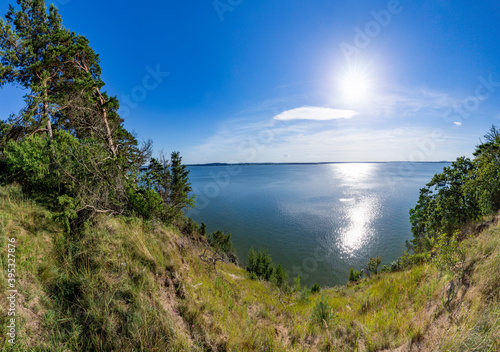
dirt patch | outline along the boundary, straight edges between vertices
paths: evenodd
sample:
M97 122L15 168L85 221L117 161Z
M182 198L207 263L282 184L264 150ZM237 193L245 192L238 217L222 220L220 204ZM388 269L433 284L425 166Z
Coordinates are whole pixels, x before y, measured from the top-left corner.
M283 341L284 343L284 344L288 345L290 341L290 337L288 331L288 329L283 325L279 325L275 327L275 337L278 339Z
M43 314L42 312L36 312L36 308L39 304L39 297L35 297L29 302L27 302L23 294L17 293L16 300L16 312L17 320L18 327L21 321L22 325L21 329L25 331L23 333L27 338L26 342L27 346L38 346L43 337L41 318Z
M190 335L188 331L187 325L184 320L181 316L179 312L178 305L178 292L177 287L179 286L178 281L180 279L175 276L172 278L171 272L165 275L159 276L155 280L160 283L160 289L158 293L158 300L160 304L171 318L173 321L173 325L176 326L181 333L186 336L187 339L190 339Z
M241 280L244 278L242 277L234 274L228 273L227 273L227 275L236 280Z
M258 319L258 317L260 310L261 310L259 305L255 304L251 304L247 306L247 311L250 319Z

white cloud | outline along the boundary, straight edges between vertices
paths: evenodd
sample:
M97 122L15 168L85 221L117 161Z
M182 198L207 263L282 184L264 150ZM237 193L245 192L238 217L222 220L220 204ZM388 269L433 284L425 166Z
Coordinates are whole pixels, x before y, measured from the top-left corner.
M391 91L374 94L370 100L356 106L343 105L341 101L332 99L325 103L341 109L318 107L303 101L298 103L301 107L280 112L271 106L290 106L291 102L286 103L273 101L254 111L245 111L242 118L223 121L214 135L209 136L185 152L186 162L214 162L218 161L233 162L281 162L285 160L289 162L320 161L383 161L406 160L411 156L420 155L424 147L431 151L424 154L424 160L454 160L457 155L469 153L473 148L477 139L476 135L463 135L463 130L450 128L445 131L445 137L439 138L432 137L436 126L443 122L446 111L455 106L460 100L447 93L418 89L392 89ZM428 141L429 137L433 144L429 148ZM454 125L461 126L457 120Z
M461 122L455 121L453 123L458 126L461 126L463 124Z
M433 127L418 127L411 125L397 127L393 126L381 126L377 127L367 126L366 121L358 121L354 119L336 126L324 122L321 126L305 121L296 121L292 122L276 120L258 121L234 121L220 128L217 133L199 144L185 151L184 160L188 163L231 162L293 162L352 161L393 161L408 160L409 156L420 155L424 149L423 160L454 160L457 154L466 154L476 141L473 137L464 139L451 131L438 139L429 137L434 133Z
M273 117L276 120L319 120L321 121L339 119L348 119L358 115L358 112L351 110L334 109L330 108L314 107L301 107L299 108L291 109L283 112Z

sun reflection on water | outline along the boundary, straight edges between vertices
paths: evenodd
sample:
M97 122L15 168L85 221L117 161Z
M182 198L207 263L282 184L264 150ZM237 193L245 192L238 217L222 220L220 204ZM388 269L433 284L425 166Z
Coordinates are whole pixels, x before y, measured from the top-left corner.
M352 255L364 245L369 239L374 229L372 225L374 219L377 212L376 207L376 202L372 199L366 198L352 203L355 203L347 209L346 214L347 226L341 229L340 246L344 252L344 253Z
M366 163L347 163L343 164L332 164L332 171L336 176L340 178L343 183L352 184L358 184L358 186L360 182L367 182L374 174L376 168L376 164Z
M370 178L374 177L374 172L377 166L373 164L340 164L332 165L335 176L338 177L343 185L348 186L348 192L347 197L339 199L344 209L344 217L346 225L339 229L340 234L338 246L345 255L354 256L356 252L368 243L374 231L373 223L377 215L379 206L379 202L376 197L365 195L366 188L370 185Z

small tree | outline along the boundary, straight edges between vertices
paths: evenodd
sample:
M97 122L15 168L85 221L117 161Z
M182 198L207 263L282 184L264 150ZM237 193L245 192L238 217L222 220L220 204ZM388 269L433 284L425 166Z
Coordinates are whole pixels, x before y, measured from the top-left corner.
M436 251L436 255L433 257L432 262L440 272L446 273L450 273L461 280L464 280L466 255L465 249L461 245L457 238L459 234L458 230L451 236L442 233L437 239L434 247Z
M171 157L170 170L171 174L170 193L170 203L172 207L179 210L184 208L188 206L194 206L194 197L188 195L192 189L188 178L189 172L187 169L186 165L182 164L182 158L178 152L172 152Z
M351 267L350 270L349 274L349 278L348 278L350 282L354 282L358 281L361 277L361 271L355 270L355 269Z
M378 272L378 267L380 266L381 262L381 258L382 257L378 256L374 258L370 258L370 259L367 264L367 267L369 271L376 275Z
M206 224L202 222L200 228L200 233L202 236L206 236Z
M274 271L274 278L273 280L280 289L283 290L287 284L288 276L287 272L284 269L280 262L276 267Z
M170 194L170 190L172 178L169 168L169 163L167 159L162 156L158 159L152 158L149 165L148 170L145 175L144 180L148 188L155 190L161 198L163 200L164 204L168 204Z
M324 328L327 328L329 322L335 318L335 314L326 297L322 296L320 300L317 301L314 307L312 312L311 319L314 323L318 324Z
M304 286L300 294L300 296L299 300L304 303L308 302L311 293L310 289L306 286Z
M262 278L269 281L273 277L275 269L272 263L272 259L266 249L262 249L257 252L255 252L253 248L251 248L248 255L247 266L247 270L250 274L255 273L257 277Z
M301 288L301 284L300 275L296 275L298 276L293 280L293 291L296 292L300 292Z
M316 283L311 286L311 293L319 293L321 290L321 286L317 283Z
M207 240L214 250L220 254L225 260L229 260L230 262L237 263L238 259L235 253L232 242L231 237L231 233L227 234L221 231L217 231L207 236Z

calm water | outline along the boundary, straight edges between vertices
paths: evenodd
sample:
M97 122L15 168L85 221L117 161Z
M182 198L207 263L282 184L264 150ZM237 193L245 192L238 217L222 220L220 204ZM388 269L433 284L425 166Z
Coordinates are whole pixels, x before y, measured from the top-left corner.
M419 191L436 172L441 172L446 163L339 163L331 164L216 166L190 166L190 179L197 198L197 207L188 213L193 219L206 224L209 231L221 230L232 233L234 246L241 261L245 262L249 248L267 248L276 263L281 262L293 278L300 273L302 283L329 286L346 283L350 267L362 268L370 257L381 255L383 264L387 264L399 257L405 249L405 240L412 238L409 221L409 210L417 203Z

